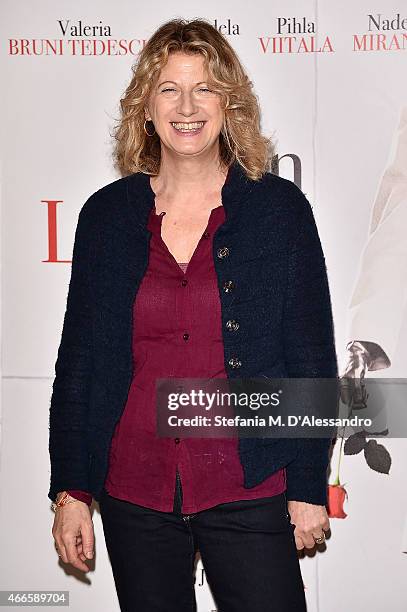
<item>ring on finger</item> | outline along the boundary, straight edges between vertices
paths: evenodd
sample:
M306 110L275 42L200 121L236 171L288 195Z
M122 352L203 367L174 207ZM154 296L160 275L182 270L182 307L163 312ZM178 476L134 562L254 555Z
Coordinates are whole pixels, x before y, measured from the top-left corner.
M319 544L324 542L326 538L325 534L326 533L322 532L322 535L317 537L313 536L316 543Z

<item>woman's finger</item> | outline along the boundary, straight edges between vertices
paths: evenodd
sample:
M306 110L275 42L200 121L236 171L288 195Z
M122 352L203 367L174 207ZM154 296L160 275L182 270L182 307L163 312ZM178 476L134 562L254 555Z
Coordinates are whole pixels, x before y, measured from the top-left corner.
M94 552L94 536L93 525L92 521L88 521L81 524L81 533L83 552L87 559L92 559Z
M321 526L324 531L329 531L330 529L330 522L328 517L326 517L324 521L323 521Z
M58 555L64 563L68 563L67 552L64 545L63 541L59 538L55 538L56 549L58 554Z
M305 546L305 545L302 538L295 530L294 533L295 542L297 550L303 550Z
M78 553L76 543L76 536L66 536L66 538L64 541L68 559L68 562L78 569L85 572L89 571L89 568L85 562L80 559Z
M308 533L301 536L306 548L310 549L314 548L314 547L316 544L313 536L312 533Z
M82 561L86 561L86 557L83 551L83 548L81 536L77 536L77 548L78 554L80 558Z

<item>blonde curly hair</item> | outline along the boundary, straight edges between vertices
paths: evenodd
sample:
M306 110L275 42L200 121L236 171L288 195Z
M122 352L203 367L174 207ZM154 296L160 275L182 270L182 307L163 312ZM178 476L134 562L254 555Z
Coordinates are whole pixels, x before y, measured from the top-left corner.
M236 160L241 165L249 179L258 180L269 169L274 152L274 145L271 139L262 135L260 128L260 110L257 96L253 90L253 86L234 50L223 35L205 19L186 20L176 17L160 26L149 39L140 53L138 60L131 68L133 76L120 101L121 115L117 125L113 128L114 148L113 156L115 168L124 176L137 172L155 175L159 173L161 154L160 138L156 133L151 137L147 136L144 129L144 109L153 86L170 53L177 51L202 54L212 90L219 94L224 115L224 121L219 137L220 163L227 167Z

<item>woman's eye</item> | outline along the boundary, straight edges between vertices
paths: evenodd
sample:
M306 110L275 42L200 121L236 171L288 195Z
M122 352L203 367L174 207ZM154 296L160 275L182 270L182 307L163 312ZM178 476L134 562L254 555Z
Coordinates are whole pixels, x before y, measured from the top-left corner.
M204 88L199 88L195 91L199 92L208 93L213 93L211 92L213 91L208 88L202 87ZM175 88L170 88L168 87L161 90L161 93L171 92L175 92L178 90Z

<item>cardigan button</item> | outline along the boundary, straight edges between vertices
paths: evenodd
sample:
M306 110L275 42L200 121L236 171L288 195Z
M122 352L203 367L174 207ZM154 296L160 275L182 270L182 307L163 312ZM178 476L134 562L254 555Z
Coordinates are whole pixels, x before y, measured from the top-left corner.
M230 331L236 331L238 330L240 326L238 322L235 320L228 320L226 324L227 329Z
M223 258L229 255L230 252L228 247L222 247L218 249L217 254L218 258Z
M236 368L241 367L242 363L237 357L233 357L228 360L229 365L233 368Z
M188 283L188 280L186 279L182 279L181 284L181 285L185 287Z
M232 280L228 280L223 282L223 290L227 293L232 291L234 287L235 286L233 281Z
M177 444L181 443L180 442L180 437L179 439L178 437L174 439L174 442Z

